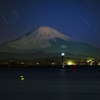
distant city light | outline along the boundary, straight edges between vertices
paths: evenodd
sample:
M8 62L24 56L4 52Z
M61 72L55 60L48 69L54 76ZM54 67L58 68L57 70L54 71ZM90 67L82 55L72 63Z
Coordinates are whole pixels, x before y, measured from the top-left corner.
M76 66L76 63L74 63L74 66Z
M54 63L51 64L54 65Z
M39 65L39 63L35 63L38 65Z
M20 63L23 64L24 64L24 62Z
M87 63L91 62L93 60L87 60Z
M33 65L33 63L30 64Z
M68 62L67 65L73 65L73 63L72 62Z
M98 65L100 65L100 62L98 62Z
M92 59L88 59L90 60L87 60L87 62L89 65L93 65L93 61L94 62Z

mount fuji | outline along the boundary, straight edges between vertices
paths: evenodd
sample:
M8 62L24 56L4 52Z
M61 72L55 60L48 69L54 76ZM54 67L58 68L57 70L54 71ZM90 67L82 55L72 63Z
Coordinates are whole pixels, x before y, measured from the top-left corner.
M74 54L90 55L95 56L100 56L100 49L93 46L87 43L82 42L78 41L75 40L69 37L64 35L56 30L50 27L46 26L41 26L37 28L36 29L29 32L25 34L18 38L11 41L9 41L5 43L0 44L0 52L4 52L17 53L35 53L41 51L48 53L53 53L64 52L68 52Z

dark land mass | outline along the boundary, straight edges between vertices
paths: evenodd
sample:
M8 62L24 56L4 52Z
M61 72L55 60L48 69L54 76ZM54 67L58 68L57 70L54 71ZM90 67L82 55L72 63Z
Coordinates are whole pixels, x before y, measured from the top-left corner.
M11 60L18 62L22 61L25 62L30 62L28 61L33 62L44 62L46 60L52 60L56 62L61 62L61 52L55 53L46 53L42 51L40 51L36 53L14 53L4 52L0 52L0 62L9 62ZM87 55L77 54L79 55L72 54L68 52L65 52L65 56L64 59L67 60L82 60L82 59L86 60L90 58L92 58L94 60L100 60L100 58L98 57L96 57L91 55Z

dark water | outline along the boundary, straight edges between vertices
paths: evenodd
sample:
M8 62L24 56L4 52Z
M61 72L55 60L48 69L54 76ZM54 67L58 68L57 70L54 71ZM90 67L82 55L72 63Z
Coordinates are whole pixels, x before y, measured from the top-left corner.
M72 68L61 69L57 68L36 68L38 69L32 68L1 68L0 71L0 100L100 100L100 68L77 68L75 73ZM23 75L25 79L25 81L21 81L20 78L21 75Z

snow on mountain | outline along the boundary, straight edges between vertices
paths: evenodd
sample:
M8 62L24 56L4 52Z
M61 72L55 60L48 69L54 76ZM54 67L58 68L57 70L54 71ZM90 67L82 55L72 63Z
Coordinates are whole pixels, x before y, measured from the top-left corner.
M47 48L51 46L51 45L50 41L55 42L57 42L57 40L55 39L59 38L65 41L72 41L72 39L62 34L56 30L50 27L46 26L42 26L24 35L18 39L13 41L8 42L7 45L7 46L17 49L25 50L28 49L34 49L43 48ZM63 43L61 47L64 48L68 46L64 46Z
M4 52L17 53L35 53L41 51L45 52L46 54L48 53L52 54L50 53L67 52L77 55L79 54L84 55L89 55L87 56L91 55L96 57L100 57L100 49L97 48L87 43L76 41L62 34L54 29L47 26L42 26L35 29L36 30L31 31L16 39L2 44L0 44L0 52ZM40 53L36 56L39 56L39 58L41 54ZM23 59L25 57L24 54L22 55ZM10 55L9 56L10 58Z

